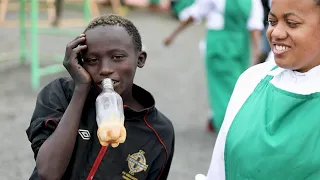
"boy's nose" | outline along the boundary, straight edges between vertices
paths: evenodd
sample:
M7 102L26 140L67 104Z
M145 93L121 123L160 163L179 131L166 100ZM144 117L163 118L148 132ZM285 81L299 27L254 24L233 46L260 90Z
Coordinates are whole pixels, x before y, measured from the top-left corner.
M100 75L105 76L107 76L113 73L114 71L110 66L110 65L107 61L103 61L100 71Z

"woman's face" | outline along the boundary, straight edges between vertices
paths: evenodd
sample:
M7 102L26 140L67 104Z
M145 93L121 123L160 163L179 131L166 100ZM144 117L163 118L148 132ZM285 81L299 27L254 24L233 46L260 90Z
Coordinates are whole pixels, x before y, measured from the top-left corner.
M313 0L272 0L271 8L268 19L269 23L269 27L267 31L267 36L272 50L275 56L275 61L277 65L283 68L301 71L301 72L305 72L320 64L320 7L315 4Z

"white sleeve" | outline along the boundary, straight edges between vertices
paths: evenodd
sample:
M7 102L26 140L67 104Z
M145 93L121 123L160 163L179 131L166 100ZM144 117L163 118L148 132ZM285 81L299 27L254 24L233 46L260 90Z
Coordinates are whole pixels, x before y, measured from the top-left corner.
M250 15L248 23L248 25L247 25L249 30L262 30L264 27L263 21L264 17L264 11L263 6L261 0L252 0L251 12Z
M250 82L246 80L242 80L244 77L246 73L243 73L239 78L235 86L233 93L231 97L226 111L226 115L225 117L217 138L215 144L209 169L207 175L207 180L225 180L225 163L224 152L227 135L229 128L230 127L235 116L242 105L244 101L242 100L247 98L248 97L242 95L247 89L246 82Z
M180 13L179 18L180 21L184 21L191 17L194 19L196 23L200 23L203 18L205 18L210 11L214 7L213 4L212 0L196 0L193 4L185 9Z

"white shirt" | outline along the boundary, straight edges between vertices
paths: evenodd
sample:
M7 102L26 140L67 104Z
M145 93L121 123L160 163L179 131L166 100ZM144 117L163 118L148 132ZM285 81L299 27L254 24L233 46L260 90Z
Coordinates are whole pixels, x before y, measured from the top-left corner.
M194 19L197 23L201 22L202 19L206 18L207 22L207 28L209 29L220 30L224 28L224 15L226 0L196 0L193 4L182 11L179 17L180 20L183 21L189 18L190 16L194 18ZM249 30L261 30L264 28L263 21L263 16L264 16L262 3L261 0L252 0L252 5L251 10L250 17L248 21L247 26Z
M208 171L207 178L202 177L198 176L200 180L225 180L225 174L224 153L226 137L230 126L234 118L243 104L253 91L262 79L268 74L275 76L271 81L273 85L280 89L299 94L303 94L305 95L317 92L320 92L320 85L319 81L320 73L320 65L315 67L307 72L305 73L301 73L294 71L281 68L271 71L271 70L276 64L272 60L265 63L254 66L245 71L239 78L232 95L226 112L225 118L218 136L216 142L214 149L210 166Z

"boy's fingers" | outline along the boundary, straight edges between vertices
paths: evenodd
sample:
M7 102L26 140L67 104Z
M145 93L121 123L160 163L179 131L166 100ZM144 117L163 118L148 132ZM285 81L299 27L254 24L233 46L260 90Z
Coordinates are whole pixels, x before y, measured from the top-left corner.
M85 37L80 35L81 36L79 36L74 40L67 45L67 49L70 50L76 48L80 43L85 42Z
M72 58L70 59L73 59L77 57L78 53L82 52L81 51L86 49L88 47L85 45L79 45L79 46L73 49L72 50L73 53L72 53L70 57Z

